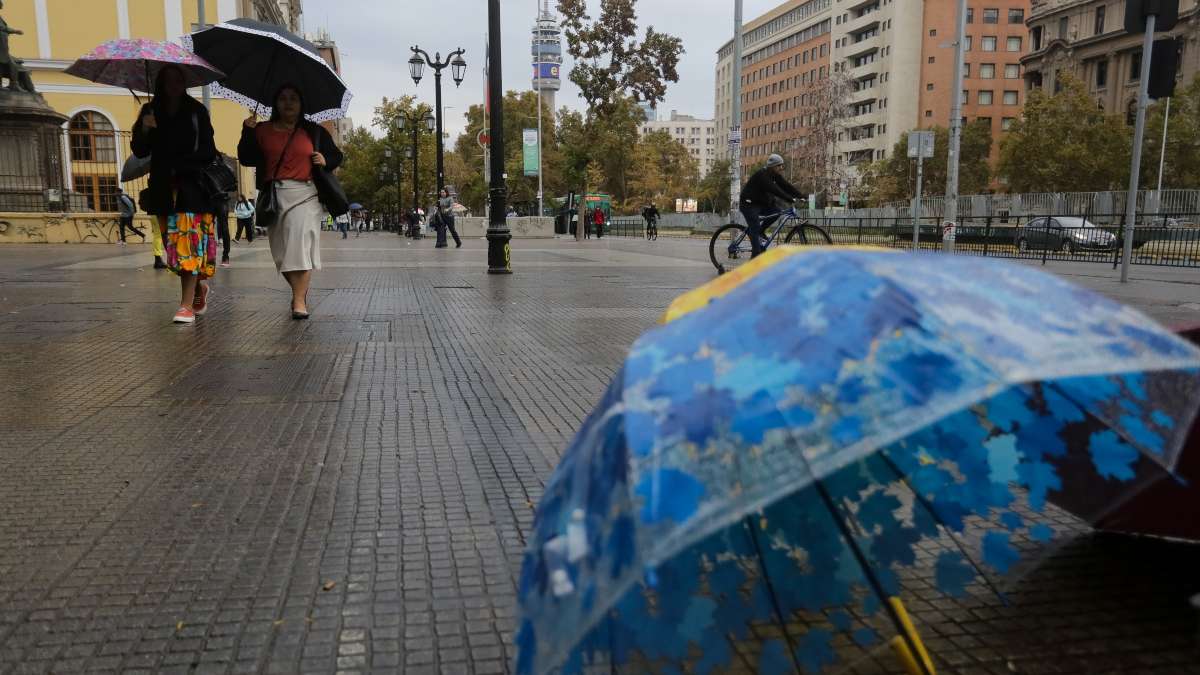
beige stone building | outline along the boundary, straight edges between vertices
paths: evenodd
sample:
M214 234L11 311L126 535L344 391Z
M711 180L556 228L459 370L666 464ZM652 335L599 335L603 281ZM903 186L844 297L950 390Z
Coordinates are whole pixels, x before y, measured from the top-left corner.
M1026 85L1031 89L1040 87L1052 91L1058 88L1063 75L1070 73L1076 76L1104 109L1116 113L1125 113L1130 120L1135 109L1140 75L1142 36L1127 34L1124 29L1125 0L1033 0L1028 26L1031 52L1022 59ZM1184 39L1178 75L1180 86L1186 86L1200 71L1200 13L1197 0L1180 0L1179 22L1171 32L1160 33L1159 37L1175 36Z
M646 120L639 129L639 135L643 136L651 132L665 131L676 141L680 143L698 163L701 178L707 174L716 158L719 145L715 124L713 120L700 119L672 110L668 120Z

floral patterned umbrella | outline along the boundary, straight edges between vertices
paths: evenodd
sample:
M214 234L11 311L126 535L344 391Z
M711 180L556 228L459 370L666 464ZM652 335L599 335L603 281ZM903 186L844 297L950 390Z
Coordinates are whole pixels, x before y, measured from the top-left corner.
M118 39L105 42L74 62L65 72L89 81L121 87L136 91L152 93L157 74L166 66L176 66L183 72L186 86L193 87L206 85L225 77L223 73L202 58L175 43L138 38L134 39Z
M1045 511L1050 503L1094 524L1133 495L1173 473L1200 400L1200 350L1129 308L1031 268L986 259L918 256L894 252L821 248L771 252L676 301L659 327L640 337L609 389L568 449L542 495L521 576L516 672L815 673L869 655L888 641L910 673L934 674L938 655L927 653L901 601L939 602L969 592L1000 594L998 580L1062 534L1067 515Z

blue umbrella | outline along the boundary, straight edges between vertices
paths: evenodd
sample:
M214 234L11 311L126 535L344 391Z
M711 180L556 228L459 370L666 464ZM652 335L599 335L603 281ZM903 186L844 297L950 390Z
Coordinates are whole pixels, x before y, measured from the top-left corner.
M668 323L644 335L562 459L542 498L521 574L517 673L577 672L589 664L640 672L719 672L735 666L765 673L816 672L889 641L912 673L935 670L901 602L909 588L923 583L953 597L976 583L995 590L994 579L1058 534L1043 513L1048 500L1093 523L1146 485L1170 474L1200 399L1200 351L1128 308L1031 268L975 258L926 257L879 251L823 249L771 253L676 302Z
M363 208L362 204L356 203L351 203L348 208L353 211L356 210L362 210Z

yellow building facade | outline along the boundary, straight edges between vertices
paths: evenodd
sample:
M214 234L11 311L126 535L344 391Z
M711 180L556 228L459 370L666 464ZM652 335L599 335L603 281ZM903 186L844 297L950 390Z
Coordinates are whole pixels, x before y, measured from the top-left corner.
M141 105L128 90L90 83L63 72L73 61L107 40L119 38L142 38L177 41L198 24L197 0L7 0L0 12L11 27L24 32L10 37L10 53L23 60L37 89L51 107L68 118L63 131L63 187L72 194L64 211L72 212L108 213L116 210L116 188L121 187L135 199L145 180L121 186L118 179L120 167L130 152L128 138ZM206 0L206 22L210 24L245 17L275 23L294 30L299 28L300 0ZM211 110L217 149L234 158L243 120L249 112L239 104L213 96ZM254 196L253 173L245 169L239 173L243 193ZM197 89L191 94L199 99L202 93Z

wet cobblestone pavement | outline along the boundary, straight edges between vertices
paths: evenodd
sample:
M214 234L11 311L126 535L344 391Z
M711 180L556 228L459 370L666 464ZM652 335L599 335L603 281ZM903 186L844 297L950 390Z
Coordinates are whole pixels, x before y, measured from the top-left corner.
M634 340L677 294L713 277L701 247L673 241L514 242L514 277L487 277L482 241L446 252L385 233L344 241L325 234L325 269L315 276L311 322L291 322L285 285L275 273L264 241L234 247L233 268L219 270L210 312L191 328L170 325L179 289L174 276L151 269L148 248L100 246L11 246L0 249L0 673L148 672L193 673L507 673L520 558L544 480ZM1200 673L1197 616L1186 600L1200 590L1200 547L1087 534L1081 533L1010 588L1011 607L981 595L957 601L915 598L908 603L944 673ZM854 671L877 672L895 667L884 652Z

